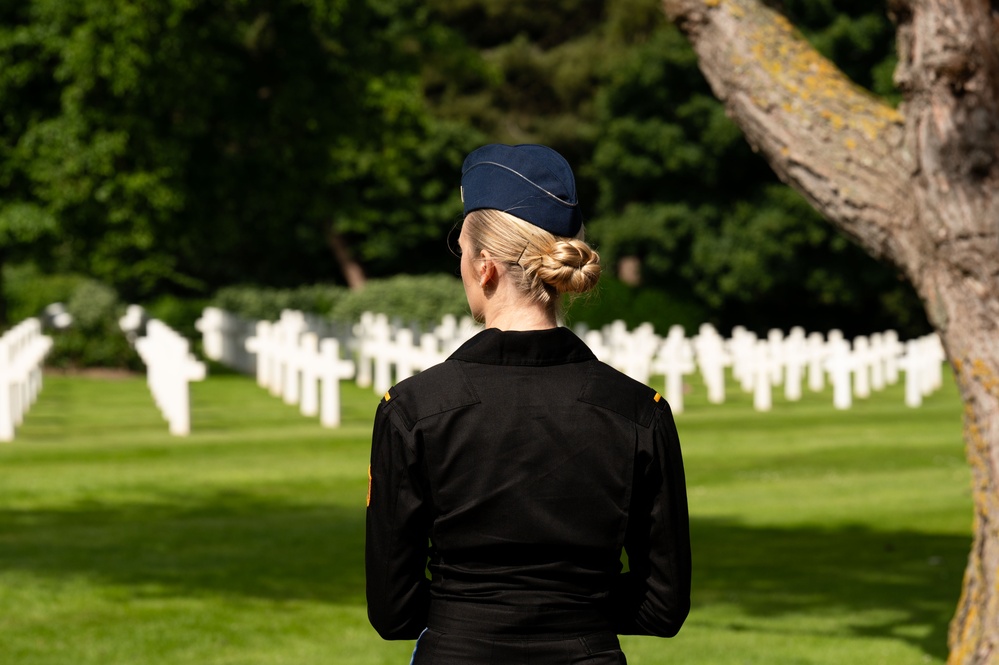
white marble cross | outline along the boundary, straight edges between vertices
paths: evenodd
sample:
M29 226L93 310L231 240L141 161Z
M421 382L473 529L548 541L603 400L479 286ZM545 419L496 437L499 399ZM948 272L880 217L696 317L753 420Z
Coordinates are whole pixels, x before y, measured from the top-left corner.
M773 383L772 379L774 366L779 366L779 360L772 356L776 348L767 340L757 340L755 344L756 350L752 357L751 374L753 378L753 386L754 410L762 412L770 411L772 407L772 393Z
M339 381L354 377L356 369L353 361L340 359L339 341L331 337L320 341L320 358L319 373L321 385L320 422L325 427L336 427L340 424L341 410Z
M845 410L852 407L852 389L851 378L853 370L853 360L851 355L850 344L843 337L841 332L833 329L828 336L829 354L825 363L833 388L833 404L836 409Z
M14 439L16 427L22 424L26 414L35 401L42 387L42 366L44 359L52 345L52 339L41 334L41 321L36 318L29 318L22 321L0 336L0 441L10 441Z
M768 353L770 360L770 367L771 385L778 386L782 383L784 376L784 345L785 343L783 331L779 329L769 329L767 336L767 341L769 345Z
M784 396L789 401L797 401L801 399L802 393L802 382L809 358L807 346L807 339L803 328L797 326L792 328L789 334L783 343L782 349L784 357Z
M744 392L750 392L754 390L755 375L753 370L756 364L754 358L757 352L757 335L741 326L735 326L732 331L732 336L729 342L729 349L731 353L733 376Z
M692 341L696 363L707 388L708 400L710 404L722 404L725 399L725 368L732 364L732 359L726 348L724 339L711 324L701 324L698 334Z
M808 333L805 343L807 362L807 376L808 388L813 392L819 392L824 389L825 381L825 371L824 367L827 356L828 349L822 334L817 332Z
M257 321L255 325L255 335L245 340L245 347L248 352L256 356L256 379L259 386L269 389L273 376L277 375L276 350L276 345L272 335L272 324L268 321Z
M206 375L205 366L190 353L188 341L164 323L152 318L146 325L146 335L136 340L136 349L147 368L147 382L155 402L167 421L171 434L181 436L189 434L191 429L190 414L189 381L202 381Z
M876 360L874 354L872 353L868 336L860 335L853 339L853 390L856 397L864 399L869 397L871 393L871 366Z
M661 342L651 365L652 371L665 377L665 396L671 409L675 413L682 413L684 409L684 376L692 373L697 369L694 359L694 351L691 342L685 338L683 326L675 325L670 328L667 338Z
M614 357L613 364L624 373L637 381L648 384L653 368L653 362L661 343L661 338L655 334L652 324L644 323L629 332L625 329L619 329L615 331L616 338L612 346L614 350ZM680 327L680 336L684 332Z
M202 333L202 346L205 357L248 374L253 374L257 372L256 356L246 348L246 340L252 336L256 323L216 307L206 307L195 324L196 329Z
M905 372L905 384L904 399L907 406L914 408L921 406L923 397L923 391L922 387L923 381L922 374L925 370L924 366L925 362L919 346L919 341L911 340L904 344L905 352L897 365Z

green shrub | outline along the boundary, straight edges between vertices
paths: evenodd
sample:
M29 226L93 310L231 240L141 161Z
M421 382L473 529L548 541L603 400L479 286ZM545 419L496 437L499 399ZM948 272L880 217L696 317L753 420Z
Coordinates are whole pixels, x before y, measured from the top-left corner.
M106 367L139 370L143 367L141 360L129 343L118 322L125 309L115 290L106 285L91 279L82 279L65 302L66 308L73 318L73 324L67 329L46 331L53 337L53 346L46 361L49 366L64 368Z
M369 280L363 289L345 293L333 307L329 317L337 321L348 322L358 321L363 312L382 313L405 321L426 325L436 324L447 314L462 316L468 314L468 307L461 281L452 275L438 274L434 275L400 275L383 279Z
M317 284L299 287L294 289L279 289L241 285L225 287L219 290L210 300L210 305L250 319L276 320L284 309L298 310L327 316L335 305L349 291L343 286Z
M682 325L688 334L695 334L700 324L709 320L708 313L703 307L688 299L661 290L645 287L632 287L606 275L601 277L596 290L578 298L569 307L566 318L569 325L584 323L592 329L599 328L616 320L623 320L630 329L647 322L652 324L657 334L666 335L671 325Z
M145 308L150 318L158 319L188 339L194 341L200 339L201 333L196 328L195 324L200 317L206 305L206 300L197 298L183 298L171 295L165 295L156 299Z
M29 317L40 316L46 306L59 302L66 303L75 290L87 278L74 274L57 274L53 275L43 274L33 263L3 266L3 294L7 304L7 320L9 324L15 324Z
M221 288L210 300L209 304L250 319L276 320L284 309L298 310L347 323L356 322L365 311L384 314L410 322L425 324L438 323L445 314L461 316L469 312L460 280L450 274L431 275L400 275L388 278L369 280L363 289L355 291L336 285L312 285L289 289L278 289L240 285Z

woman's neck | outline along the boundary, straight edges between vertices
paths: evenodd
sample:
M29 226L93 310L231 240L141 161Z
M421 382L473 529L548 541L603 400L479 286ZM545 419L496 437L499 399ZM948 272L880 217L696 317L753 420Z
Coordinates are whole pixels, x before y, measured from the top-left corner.
M520 331L549 329L558 326L554 308L524 297L505 279L500 281L499 288L487 295L482 314L482 318L486 328L495 328L501 330L515 330Z
M487 312L485 318L485 328L494 328L505 331L522 331L552 329L558 325L554 314L543 307L529 307L512 307L500 309L491 315Z

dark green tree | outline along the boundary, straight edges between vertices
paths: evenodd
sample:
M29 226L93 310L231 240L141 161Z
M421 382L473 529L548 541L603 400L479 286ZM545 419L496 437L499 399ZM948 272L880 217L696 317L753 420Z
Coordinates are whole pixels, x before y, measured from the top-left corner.
M482 142L523 143L544 143L562 152L574 166L590 161L595 128L594 99L600 84L599 54L623 48L623 43L613 43L611 11L627 16L633 2L608 3L603 0L560 0L543 4L526 0L429 0L430 14L452 45L442 56L425 61L423 81L425 94L436 116L467 124L479 132ZM580 190L592 190L592 183L581 182Z
M4 120L0 154L0 243L7 248L16 240L36 240L36 258L58 269L80 271L114 284L126 299L166 292L205 293L225 283L253 282L277 285L336 279L360 284L367 270L386 270L442 236L459 210L450 184L464 151L462 127L433 120L425 110L418 79L423 51L436 47L419 4L407 1L299 0L295 1L179 0L140 4L124 0L33 0L5 6L0 34L0 115Z
M59 100L55 86L46 84L44 75L46 64L32 45L40 36L27 26L28 8L24 3L0 2L0 138L0 266L9 261L25 260L37 255L39 244L54 234L59 226L50 206L31 195L23 151L19 142L31 126L58 108ZM7 310L5 300L0 296L0 326L7 320Z

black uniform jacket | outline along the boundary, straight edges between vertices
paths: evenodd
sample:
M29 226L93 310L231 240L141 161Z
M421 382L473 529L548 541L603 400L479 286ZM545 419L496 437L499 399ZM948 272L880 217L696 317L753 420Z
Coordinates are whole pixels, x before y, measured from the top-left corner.
M401 382L386 394L377 410L373 434L366 528L366 589L370 622L384 639L414 639L428 626L441 631L479 635L553 635L611 631L621 634L675 635L689 612L691 565L687 505L681 453L671 412L660 394L598 361L581 340L565 327L542 331L483 331L459 348L447 361ZM621 549L626 550L629 571L622 573Z

